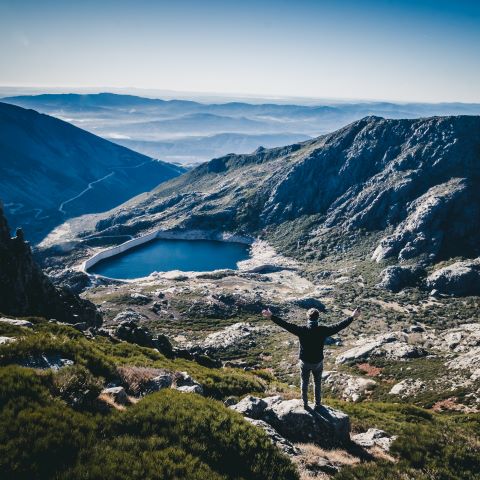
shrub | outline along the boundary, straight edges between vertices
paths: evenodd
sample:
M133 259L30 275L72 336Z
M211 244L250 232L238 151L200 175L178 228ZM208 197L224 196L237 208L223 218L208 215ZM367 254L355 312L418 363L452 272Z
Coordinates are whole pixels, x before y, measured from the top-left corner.
M92 450L84 450L80 455L78 464L61 475L59 480L81 479L86 480L103 480L108 477L118 480L223 480L229 478L214 471L199 459L189 454L177 447L168 446L163 439L154 437L143 440L133 437L123 436L110 440L101 442Z
M116 377L116 368L114 363L98 348L94 342L90 342L84 338L73 338L64 334L55 335L50 332L39 332L34 335L29 335L18 337L16 341L6 344L0 346L0 365L7 365L20 360L24 361L29 358L45 354L58 354L63 357L73 360L77 364L82 365L89 369L94 375L100 375L108 378L112 378Z
M263 432L244 421L240 415L225 408L222 403L195 395L183 394L174 390L164 390L148 396L125 412L117 412L108 419L105 433L107 437L130 436L145 438L154 436L166 439L167 445L174 445L208 465L215 471L229 478L242 478L250 480L289 479L297 479L296 470L287 458L274 447L269 439Z
M61 368L53 377L52 381L53 393L61 398L70 406L76 409L92 408L103 387L103 379L94 377L89 370L84 367L77 365Z
M243 420L240 415L228 409L220 402L191 394L184 394L170 389L149 396L125 410L93 415L83 411L76 411L52 396L52 392L60 395L68 400L75 397L75 391L98 381L86 368L77 366L64 368L57 373L38 373L30 369L14 366L0 367L0 477L18 480L76 479L95 480L114 478L121 480L188 479L291 480L298 478L295 468L283 454L275 448L265 434Z
M91 442L94 425L88 418L73 411L57 400L50 397L47 385L50 380L50 375L39 375L31 370L19 367L0 368L0 471L3 478L23 480L50 478L58 471L74 462L79 449Z

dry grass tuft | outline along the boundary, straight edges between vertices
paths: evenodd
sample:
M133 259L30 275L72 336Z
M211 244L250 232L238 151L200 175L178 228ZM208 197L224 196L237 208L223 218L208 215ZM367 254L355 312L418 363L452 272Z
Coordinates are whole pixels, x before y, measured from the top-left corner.
M166 372L166 370L157 368L130 366L124 366L122 367L118 367L118 371L122 384L130 394L134 395L140 395L150 380Z
M327 479L342 467L348 465L358 464L361 460L344 450L339 449L329 450L324 449L312 444L296 444L301 452L299 456L293 459L297 464L301 480L320 480Z

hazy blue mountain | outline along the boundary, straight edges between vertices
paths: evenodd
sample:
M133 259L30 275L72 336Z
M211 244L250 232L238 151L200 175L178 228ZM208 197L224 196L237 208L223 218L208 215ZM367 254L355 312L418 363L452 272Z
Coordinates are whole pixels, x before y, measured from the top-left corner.
M188 158L193 163L199 160L207 160L224 155L226 150L229 153L253 152L260 145L267 148L275 147L311 139L308 135L292 133L268 134L257 134L221 133L216 135L206 136L193 136L180 138L176 141L149 141L122 139L116 139L115 142L137 151L153 156L157 156L167 161L188 163Z
M433 104L381 102L332 102L322 105L299 105L289 104L233 102L219 103L206 103L184 100L166 100L108 93L93 94L50 94L9 97L2 101L37 110L67 121L112 141L137 148L139 152L163 159L171 159L184 164L196 163L229 153L248 153L261 146L276 146L282 143L262 143L265 135L285 135L285 143L296 142L333 131L344 125L364 117L372 115L395 119L467 114L480 114L480 104L445 103ZM231 141L227 140L221 146L218 135L231 134L236 136L233 148ZM192 136L204 138L196 152L192 150Z
M108 141L55 118L16 106L0 103L0 194L13 227L24 226L29 238L37 239L67 218L84 214L105 211L132 197L182 173L182 168L150 158Z

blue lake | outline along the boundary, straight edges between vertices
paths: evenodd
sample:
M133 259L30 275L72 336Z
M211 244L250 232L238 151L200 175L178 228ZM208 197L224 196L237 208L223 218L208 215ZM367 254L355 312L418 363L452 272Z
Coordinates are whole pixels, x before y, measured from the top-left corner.
M101 261L90 268L90 272L113 278L129 279L147 276L154 271L168 271L172 270L189 271L212 271L218 269L237 269L237 262L249 258L250 246L234 242L226 242L206 240L174 240L156 239L120 254Z

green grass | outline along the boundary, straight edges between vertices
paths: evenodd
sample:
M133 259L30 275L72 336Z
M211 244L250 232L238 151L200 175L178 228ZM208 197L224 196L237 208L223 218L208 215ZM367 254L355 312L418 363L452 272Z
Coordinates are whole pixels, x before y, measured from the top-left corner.
M89 340L73 328L33 318L34 328L11 331L18 340L0 347L0 414L0 478L68 480L72 479L97 480L112 478L121 480L188 479L254 479L297 479L296 468L270 442L267 437L217 400L230 396L241 397L251 392L261 397L276 391L297 395L299 390L288 388L267 371L246 372L234 369L212 369L184 359L168 359L155 350L101 337ZM354 433L376 427L398 436L390 451L397 461L379 460L343 468L334 478L342 480L364 479L447 480L478 479L480 470L480 414L437 414L410 404L372 401L354 404L327 398L327 403L349 414ZM202 384L210 399L169 389L150 395L123 411L100 411L93 398L104 383L117 377L117 367L129 365L186 371ZM426 379L437 376L443 365L434 359L420 359L398 364L382 363L384 378L399 380L414 375ZM58 372L38 371L12 365L19 359L47 352L58 353L75 361L75 366L62 369Z
M265 390L266 382L255 374L234 369L218 369L204 367L195 362L182 359L169 359L154 349L147 348L125 342L114 342L104 337L98 337L93 340L88 340L79 332L71 327L38 320L33 329L24 331L15 342L0 345L0 365L6 365L42 354L58 354L63 358L72 359L76 365L85 367L95 376L101 376L108 380L118 380L117 366L123 365L141 366L159 368L175 371L186 371L203 386L206 395L216 398L224 398L231 395L241 395L249 393L261 392Z
M391 453L399 460L394 463L385 461L373 462L364 465L344 468L335 478L342 480L412 479L419 480L435 479L442 480L480 479L480 414L436 414L411 405L373 402L354 404L330 400L330 404L343 410L350 415L353 430L364 431L372 427L380 428L399 438L392 444Z

